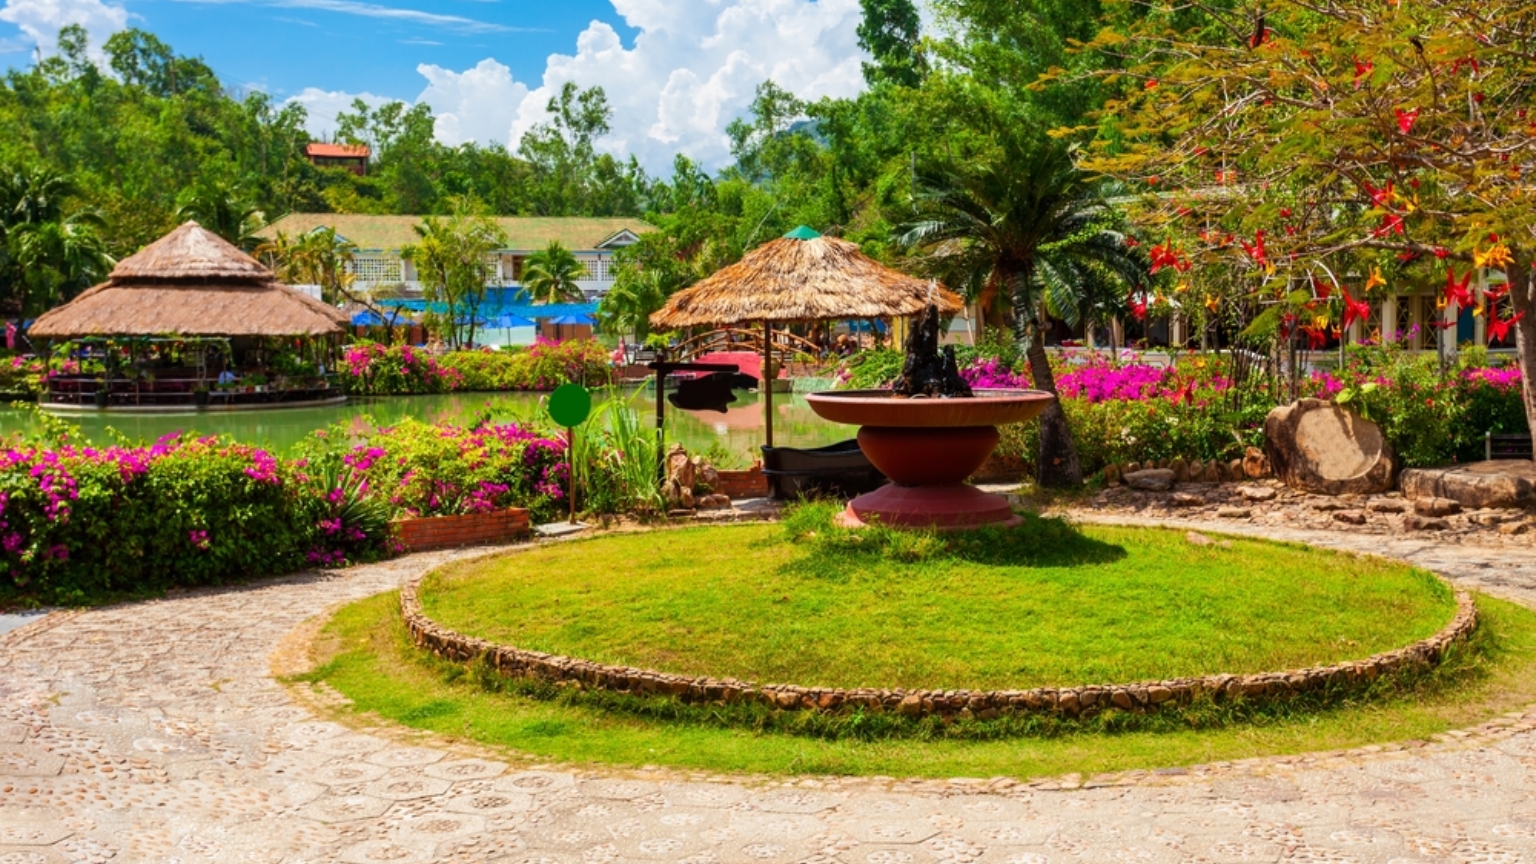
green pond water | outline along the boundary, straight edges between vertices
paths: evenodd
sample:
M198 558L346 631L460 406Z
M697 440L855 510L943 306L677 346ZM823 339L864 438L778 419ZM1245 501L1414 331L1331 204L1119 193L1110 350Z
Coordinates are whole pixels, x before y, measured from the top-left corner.
M463 423L488 412L498 421L540 419L547 423L540 393L466 393L440 395L358 398L339 406L235 412L215 412L141 415L116 413L59 416L80 427L83 436L94 444L113 444L108 426L136 441L150 441L177 431L222 435L284 453L313 431L340 422L359 435L375 425L390 425L409 417L425 423ZM763 411L759 394L740 390L727 412L684 412L668 405L666 411L667 442L682 442L691 452L702 452L717 443L736 458L736 467L745 466L763 442ZM817 417L800 394L775 394L775 444L794 447L820 446L853 437L856 428L830 423ZM35 431L39 423L30 411L0 408L0 434ZM633 388L615 392L638 412L647 428L654 421L654 391ZM606 398L603 393L594 393L594 403Z

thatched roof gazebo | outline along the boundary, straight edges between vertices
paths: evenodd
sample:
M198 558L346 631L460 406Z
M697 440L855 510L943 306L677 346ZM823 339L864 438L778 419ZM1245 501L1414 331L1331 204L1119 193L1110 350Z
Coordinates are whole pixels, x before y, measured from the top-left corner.
M33 340L127 340L131 355L138 347L159 342L234 344L230 340L259 345L259 340L285 337L334 342L345 334L349 319L342 311L282 284L271 270L219 236L190 221L120 262L106 281L34 320L27 333ZM208 391L203 348L197 349L197 370L156 383L133 380L132 406L161 405L191 401L205 405ZM50 384L50 401L83 404L90 395L102 409L126 394L113 386L125 382L107 374L90 381L83 376L70 382L59 378L59 392ZM258 400L236 399L232 393L223 394L225 407L248 401L270 402L302 397L303 386L268 398L264 382L249 389L263 394ZM329 386L318 381L309 390L325 390ZM337 398L327 393L319 395L328 400Z
M44 313L29 327L29 337L48 339L71 339L84 337L183 336L257 337L342 335L350 320L339 310L283 285L266 266L220 237L190 220L115 266L107 281L86 291L67 304Z
M649 317L653 326L666 329L694 326L716 326L761 322L763 330L766 445L773 447L771 325L835 319L896 317L920 314L931 302L945 315L960 313L964 304L956 294L930 280L917 278L883 265L861 252L855 243L822 235L803 225L787 234L751 250L739 261L673 295L661 309Z

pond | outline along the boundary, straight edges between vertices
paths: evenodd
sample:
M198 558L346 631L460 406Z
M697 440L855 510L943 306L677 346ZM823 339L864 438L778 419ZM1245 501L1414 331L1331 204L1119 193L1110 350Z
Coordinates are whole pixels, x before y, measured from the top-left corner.
M100 445L114 442L109 426L132 440L152 441L168 433L183 431L223 435L280 452L288 450L313 431L342 421L361 433L373 425L390 425L409 417L425 423L467 423L488 412L498 421L544 418L542 403L545 393L514 392L356 398L340 406L236 412L153 414L61 415L77 426L88 441ZM738 390L728 412L685 412L667 405L666 441L683 443L691 452L703 452L716 443L735 458L735 467L746 466L762 443L763 415L759 393ZM801 394L775 394L775 443L795 447L819 446L854 437L855 427L829 423L815 415ZM28 410L0 408L0 433L31 432L39 429L38 419ZM613 391L641 415L642 423L649 428L654 418L654 391L629 388ZM594 403L606 398L602 393L594 393Z

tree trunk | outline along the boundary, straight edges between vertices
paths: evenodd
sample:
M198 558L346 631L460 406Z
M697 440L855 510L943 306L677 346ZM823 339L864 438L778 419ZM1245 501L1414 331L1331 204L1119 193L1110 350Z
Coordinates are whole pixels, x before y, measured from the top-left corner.
M1083 477L1071 430L1059 400L1052 400L1039 417L1039 447L1037 455L1037 480L1040 486L1050 488L1071 488L1081 485ZM1035 326L1030 345L1026 353L1035 388L1056 395L1057 389L1043 342L1043 331Z
M1515 324L1516 338L1516 352L1522 377L1522 389L1525 411L1532 434L1536 436L1536 283L1533 279L1532 262L1524 251L1506 271L1510 289L1510 297L1515 314L1523 314L1523 318Z

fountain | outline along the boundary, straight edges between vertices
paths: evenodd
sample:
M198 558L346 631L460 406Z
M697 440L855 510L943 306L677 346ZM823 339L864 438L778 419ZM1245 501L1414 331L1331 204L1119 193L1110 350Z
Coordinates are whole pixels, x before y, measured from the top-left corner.
M858 526L874 519L887 526L967 529L993 525L1007 527L1021 522L1003 496L986 493L963 482L983 464L1000 439L996 425L1028 421L1038 415L1054 397L1044 391L1011 389L973 391L959 375L952 346L938 349L939 313L932 304L914 322L905 344L906 357L900 377L891 390L834 391L809 394L807 400L816 413L827 420L861 426L857 438L861 451L892 483L853 499L839 519L843 525Z

